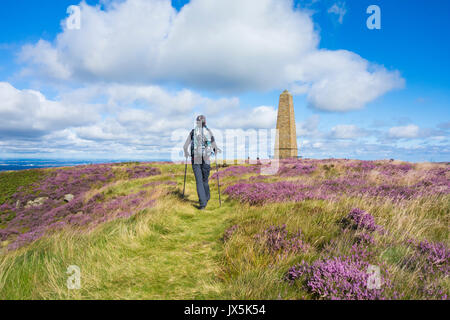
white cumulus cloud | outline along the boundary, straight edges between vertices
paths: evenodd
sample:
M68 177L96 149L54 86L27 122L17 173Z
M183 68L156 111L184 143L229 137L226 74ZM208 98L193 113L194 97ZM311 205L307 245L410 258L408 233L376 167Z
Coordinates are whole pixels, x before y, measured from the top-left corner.
M411 124L410 125L404 126L390 127L388 135L392 138L415 138L419 137L419 128L417 125Z
M292 72L302 78L305 83L309 83L307 93L307 98L310 106L323 110L332 111L347 111L361 109L368 103L374 100L378 97L395 88L400 88L404 85L404 81L398 72L392 72L388 71L383 67L374 65L354 53L344 50L333 51L325 50L318 50L304 57L300 64L292 68Z
M20 90L5 82L0 82L0 137L2 143L2 152L19 153L76 153L91 157L95 154L122 155L130 156L147 155L156 156L169 153L174 144L171 137L176 130L188 131L193 126L195 117L199 114L205 114L209 126L217 133L226 129L250 129L271 128L275 126L277 112L272 106L260 106L242 109L238 98L209 98L189 90L169 91L157 86L126 85L114 84L95 85L61 93L57 99L49 99L41 92L34 90ZM187 106L182 103L188 99Z
M64 29L52 43L43 40L23 47L19 56L25 64L23 74L48 77L68 81L160 84L168 82L199 89L236 93L255 90L263 91L293 88L294 93L306 94L311 107L331 111L345 111L359 109L392 89L402 87L404 81L398 73L373 64L354 53L344 50L334 51L318 49L320 37L308 12L294 7L292 0L192 0L178 12L171 6L170 0L126 0L122 1L109 1L106 9L81 2L82 26L80 30L69 30L62 24Z
M15 88L10 84L6 82L0 82L0 135L9 138L19 137L36 138L53 131L88 123L94 123L100 119L99 111L96 105L90 105L73 102L63 103L56 101L47 99L43 94L38 91L32 90L20 90Z
M331 135L333 138L342 139L353 139L365 136L366 132L355 125L336 125L338 126L334 126L331 130Z

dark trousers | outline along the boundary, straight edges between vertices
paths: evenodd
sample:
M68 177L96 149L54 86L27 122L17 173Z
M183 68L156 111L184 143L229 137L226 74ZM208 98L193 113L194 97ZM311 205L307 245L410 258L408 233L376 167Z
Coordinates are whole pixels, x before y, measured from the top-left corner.
M197 190L200 206L205 207L210 199L210 190L208 182L210 171L210 165L204 162L201 164L192 164L192 166L196 181Z

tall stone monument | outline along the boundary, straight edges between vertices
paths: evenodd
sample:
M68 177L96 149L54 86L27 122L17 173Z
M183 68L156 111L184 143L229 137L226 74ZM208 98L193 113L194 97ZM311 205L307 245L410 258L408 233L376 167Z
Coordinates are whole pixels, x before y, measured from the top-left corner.
M280 159L297 158L298 156L297 140L296 135L296 128L294 112L293 99L292 95L286 90L280 95L279 102L277 121L277 135L275 145L275 151L274 153L275 159Z

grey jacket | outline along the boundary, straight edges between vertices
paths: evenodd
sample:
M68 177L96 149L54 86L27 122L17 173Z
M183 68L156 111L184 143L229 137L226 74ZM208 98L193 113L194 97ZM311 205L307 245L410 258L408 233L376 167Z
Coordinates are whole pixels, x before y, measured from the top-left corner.
M216 152L219 150L216 144L215 139L210 129L206 127L204 127L209 133L211 137L211 146L205 146L204 148L200 147L194 148L192 146L192 137L194 133L194 130L191 131L188 136L184 145L184 149L185 157L191 156L191 160L193 164L202 164L203 162L210 165L210 160L212 152Z

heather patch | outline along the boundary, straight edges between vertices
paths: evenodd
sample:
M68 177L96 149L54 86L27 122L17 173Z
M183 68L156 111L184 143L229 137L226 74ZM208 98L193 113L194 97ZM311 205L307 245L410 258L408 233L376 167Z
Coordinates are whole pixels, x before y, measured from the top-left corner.
M135 179L148 177L161 174L161 169L147 165L137 165L139 166L134 166L126 169L129 179Z
M238 200L244 203L248 203L252 205L260 205L265 203L291 201L297 202L309 199L328 199L327 195L322 193L309 190L307 186L296 183L284 181L269 183L262 182L254 183L240 183L227 187L224 192L226 194L232 199Z
M226 242L231 239L231 238L235 232L239 229L239 226L237 225L233 225L225 230L223 237L223 241Z
M271 176L263 175L256 175L258 176L253 176L249 177L249 181L252 182L261 182L265 180L269 177Z
M360 193L370 197L389 198L393 200L408 200L422 195L420 190L415 189L405 186L394 185L382 184L383 185L369 186L364 186L360 189Z
M409 163L397 164L388 163L384 163L379 166L378 171L382 174L386 176L403 175L407 173L408 171L413 170L413 165Z
M355 240L357 244L366 245L374 245L375 243L375 241L372 235L368 233L364 232L360 232L362 233L357 233L355 236Z
M381 227L376 224L374 218L371 214L364 211L358 208L353 208L349 213L342 221L345 227L349 227L353 229L364 229L370 231L381 230Z
M421 271L424 276L432 276L441 273L446 276L450 276L450 251L446 245L442 242L438 242L434 243L426 240L418 242L411 240L408 242L414 249L414 253L408 260L408 264L411 266L420 268Z
M0 234L0 241L9 241L9 248L14 249L38 239L48 231L62 228L67 225L76 226L84 226L88 225L92 227L99 223L108 221L115 218L126 217L131 215L142 207L151 207L154 203L152 191L142 191L137 193L106 199L102 193L98 193L87 200L88 191L106 185L116 179L115 171L120 170L123 165L109 164L97 164L54 169L48 171L42 180L31 184L26 188L18 188L0 208L0 222L6 223ZM142 178L157 175L161 173L160 169L147 166L137 166L125 169L130 179ZM153 186L149 184L145 187Z
M241 177L241 173L254 173L252 167L236 167L235 172L231 167L226 169L237 173L229 176L241 178L230 185L227 180L225 192L230 198L245 203L256 205L273 202L296 202L311 199L318 199L334 201L347 197L353 197L358 198L365 197L382 200L388 199L394 202L406 201L423 197L446 195L450 193L449 167L440 167L427 170L417 169L411 164L393 164L388 162L354 161L343 165L339 162L333 163L325 163L319 160L285 160L280 162L280 168L278 174L270 176L252 176L246 180ZM318 165L322 166L321 174L310 175L318 169ZM404 178L408 172L415 172L408 178ZM370 174L375 174L376 178L370 178ZM265 181L268 177L272 178L270 182ZM282 178L291 178L288 182Z
M376 162L371 161L353 161L348 163L347 163L344 165L347 170L352 170L354 171L366 173L373 170L378 167Z
M423 296L428 299L448 299L449 292L449 288L442 285L440 279L447 278L450 274L450 251L446 245L442 242L418 241L411 240L407 242L414 250L413 254L412 254L403 261L405 265L410 268L419 270L419 276L416 285Z
M29 193L25 191L20 190L9 199L8 203L14 203L17 201L24 205L29 201L37 197L47 197L54 201L64 200L65 195L68 194L79 195L87 191L96 186L102 186L107 183L112 181L115 177L112 164L101 164L97 165L93 165L79 166L68 168L53 169L44 179L31 185L33 192Z
M278 172L277 174L280 176L285 177L299 176L304 175L308 175L312 173L316 170L316 166L315 164L303 163L299 162L293 163L284 163L282 162Z
M24 227L25 225L28 231L19 234L8 246L9 249L16 249L41 237L48 231L54 231L69 225L79 227L87 226L89 228L93 228L99 224L119 218L126 218L136 213L142 209L154 206L156 200L152 198L152 191L140 191L140 192L123 196L117 196L105 201L103 194L97 194L87 201L81 196L64 205L56 207L47 212L43 213L38 211L25 212L20 214L15 224ZM11 233L2 235L2 240L6 240Z
M433 168L429 170L424 173L421 179L420 179L411 187L417 190L424 195L430 194L439 195L444 195L450 193L450 165L445 168Z
M292 177L310 174L316 170L316 164L310 163L304 163L296 161L284 160L279 161L279 166L278 171L275 175L282 177ZM270 165L270 163L266 164L262 164L245 166L232 166L218 172L220 178L233 177L240 177L244 175L251 174L255 174L260 175L261 169ZM217 172L212 175L213 179L217 177Z
M368 286L371 275L369 267L371 265L361 256L354 255L352 256L341 256L318 260L310 264L303 262L290 268L286 277L291 283L295 281L302 281L306 289L315 297L319 299L336 300L382 300L394 297L388 293L392 287L392 285L386 274L380 274L380 284L378 288Z
M412 164L408 163L403 163L397 164L389 162L371 161L354 160L344 165L346 169L362 173L367 173L371 171L375 170L386 176L402 175L406 173L414 168Z
M285 224L281 226L271 226L262 233L255 236L256 241L261 244L264 249L270 253L287 252L297 253L298 252L303 252L307 250L309 246L303 240L301 230L294 234L290 234L287 229Z
M210 177L215 178L217 178L217 175L219 175L219 178L230 177L239 177L248 174L260 174L261 170L261 166L257 165L254 165L250 166L232 166L228 167L225 169L215 173Z
M439 283L439 281L433 280L429 281L419 288L419 292L427 299L434 300L448 300L449 296L449 288L444 286Z

